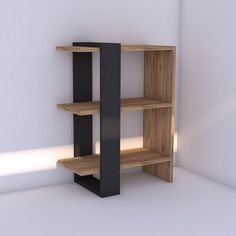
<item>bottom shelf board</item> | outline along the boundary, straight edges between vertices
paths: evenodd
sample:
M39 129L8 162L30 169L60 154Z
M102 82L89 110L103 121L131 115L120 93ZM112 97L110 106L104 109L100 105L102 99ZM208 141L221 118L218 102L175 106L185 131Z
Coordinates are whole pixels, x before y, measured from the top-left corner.
M121 151L121 156L120 163L121 169L144 166L154 164L172 161L170 157L164 157L157 153L144 148L138 148L136 149L132 149ZM75 173L81 176L83 176L95 174L99 173L100 165L100 156L96 154L92 155L91 155L80 157L78 157L63 159L58 160L58 162Z

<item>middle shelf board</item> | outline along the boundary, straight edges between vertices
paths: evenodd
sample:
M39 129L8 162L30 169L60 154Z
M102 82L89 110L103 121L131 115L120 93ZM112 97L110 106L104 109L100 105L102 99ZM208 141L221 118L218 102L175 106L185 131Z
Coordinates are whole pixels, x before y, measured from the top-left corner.
M137 149L132 149L121 151L120 164L120 168L123 169L143 166L161 163L168 162L172 161L170 157L164 157L157 153L144 148L135 148ZM96 154L93 154L95 155L91 155L82 157L77 157L58 160L58 163L69 169L75 173L81 176L83 176L95 174L99 173L100 167L100 156Z
M169 102L164 102L156 100L146 99L148 98L131 98L121 99L121 111L127 111L140 110L149 109L166 108L170 107L173 105ZM92 101L90 102L81 102L77 103L61 104L57 104L58 108L63 110L68 111L81 116L99 114L100 110L100 102L98 101Z

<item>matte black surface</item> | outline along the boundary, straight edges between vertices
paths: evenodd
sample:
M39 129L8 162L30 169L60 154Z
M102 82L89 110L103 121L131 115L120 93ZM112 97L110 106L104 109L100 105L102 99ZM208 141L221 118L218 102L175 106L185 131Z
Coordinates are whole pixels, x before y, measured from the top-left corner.
M92 100L92 53L73 53L73 102L83 102ZM92 116L81 116L73 115L74 125L74 156L82 156L92 154ZM74 173L74 181L79 184L87 188L92 191L94 189L94 193L99 193L100 188L99 181L94 181L94 177L90 176L82 177ZM95 182L97 184L91 184ZM73 44L75 46L79 45Z
M86 188L96 194L100 196L101 196L100 193L100 181L91 175L87 176L77 176L75 182Z
M100 47L100 149L101 155L100 166L101 166L100 170L101 186L100 185L101 194L107 196L118 194L120 193L120 55L121 49L120 44L102 44Z
M100 48L100 130L100 150L101 154L100 163L100 181L92 176L79 177L79 175L75 174L75 182L83 186L102 197L112 196L120 193L120 64L121 44L102 43L73 43L74 46L91 46ZM92 101L92 53L73 53L73 78L74 102L88 101ZM92 154L92 116L80 116L74 115L74 156L82 156Z

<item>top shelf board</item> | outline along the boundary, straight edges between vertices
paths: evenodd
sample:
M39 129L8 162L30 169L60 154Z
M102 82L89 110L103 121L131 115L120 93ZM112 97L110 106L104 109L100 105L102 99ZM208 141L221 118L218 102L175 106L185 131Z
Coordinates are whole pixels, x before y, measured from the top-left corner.
M167 46L149 45L121 45L121 51L124 52L135 52L154 51L170 51L175 50L175 46ZM56 50L60 51L75 52L98 52L100 51L99 47L94 47L76 46L58 46L57 45Z

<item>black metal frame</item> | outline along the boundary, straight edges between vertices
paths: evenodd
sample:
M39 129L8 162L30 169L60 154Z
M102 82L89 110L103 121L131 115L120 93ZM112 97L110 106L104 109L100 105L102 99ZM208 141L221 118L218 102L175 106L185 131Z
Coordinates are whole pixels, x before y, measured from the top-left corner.
M74 181L101 197L105 197L115 195L120 193L120 69L121 45L114 43L73 43L73 46L77 46L100 47L100 180L99 180L91 175L82 177L76 174L74 176ZM73 52L73 98L74 102L83 102L92 100L92 52L87 52L79 53ZM92 115L80 116L74 115L74 156L84 156L92 154Z

